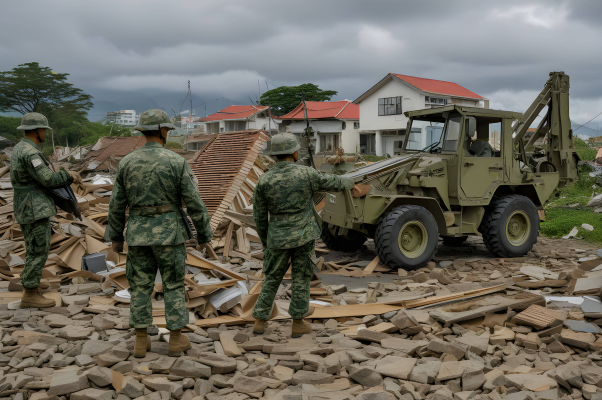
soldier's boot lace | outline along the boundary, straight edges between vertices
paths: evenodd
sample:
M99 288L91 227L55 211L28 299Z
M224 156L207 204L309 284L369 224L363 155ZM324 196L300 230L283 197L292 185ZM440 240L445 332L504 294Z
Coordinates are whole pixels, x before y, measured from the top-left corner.
M181 335L181 328L176 330L170 330L170 335L168 351L168 355L171 357L179 357L183 351L190 350L191 346L189 338L185 335Z
M146 352L151 350L151 341L150 337L147 332L147 328L136 328L135 344L134 351L134 357L140 358L146 356Z
M45 298L40 292L39 288L38 287L34 288L24 288L24 290L20 305L21 308L43 308L54 307L56 304L55 300Z
M292 337L294 338L298 338L304 335L305 334L312 332L312 328L310 324L306 321L302 319L295 319L293 320L292 329Z
M256 334L260 335L264 333L265 332L266 320L256 319L256 320L253 327L253 333Z

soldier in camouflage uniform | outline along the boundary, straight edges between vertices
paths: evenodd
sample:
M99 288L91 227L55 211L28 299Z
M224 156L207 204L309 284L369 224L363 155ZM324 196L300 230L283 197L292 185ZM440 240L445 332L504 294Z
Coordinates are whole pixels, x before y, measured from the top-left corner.
M189 239L178 207L184 202L196 229L199 243L211 242L212 233L206 208L199 194L197 180L185 159L173 152L164 148L168 131L175 128L163 110L152 109L141 114L139 124L135 128L145 135L147 142L143 147L125 156L119 163L109 207L109 236L115 250L119 252L123 250L126 207L130 206L126 237L128 248L126 271L131 293L130 314L130 325L136 329L135 357L144 357L150 346L150 339L147 335L147 327L153 323L151 298L158 269L161 273L165 303L166 324L170 331L169 356L179 356L181 352L190 348L190 341L180 331L190 320L185 304L185 264L186 254L185 241Z
M263 265L265 280L253 313L256 322L253 329L254 333L260 334L264 332L266 320L270 317L276 293L291 259L292 263L292 295L288 313L293 317L292 337L299 337L311 331L311 326L303 320L309 313L310 283L313 272L315 256L314 252L315 240L320 237L321 229L316 220L313 196L315 192L353 190L354 184L351 179L333 175L323 174L312 168L295 164L298 159L299 142L293 134L285 133L273 136L271 142L271 154L277 161L275 165L259 179L254 192L253 203L253 214L259 236L265 249Z
M56 215L57 211L53 200L47 193L45 189L70 184L74 181L75 174L62 169L58 172L54 172L49 168L49 164L38 147L39 143L44 142L46 131L49 127L46 117L38 113L28 113L23 116L21 124L17 129L25 131L25 136L14 148L11 159L11 181L14 191L14 213L24 235L26 251L24 271L21 275L21 282L24 288L24 292L20 305L23 308L33 307L42 308L55 306L55 301L44 297L38 290L48 288L48 284L40 283L43 268L49 255L51 232L50 217Z

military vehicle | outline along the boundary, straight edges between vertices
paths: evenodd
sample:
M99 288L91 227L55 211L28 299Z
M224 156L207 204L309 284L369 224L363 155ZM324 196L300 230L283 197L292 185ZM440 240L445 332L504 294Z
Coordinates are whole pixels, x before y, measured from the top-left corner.
M481 234L486 247L497 257L519 257L528 253L537 241L540 223L544 218L544 205L556 188L565 186L578 178L577 166L579 159L574 150L569 115L569 76L561 72L552 72L541 93L524 114L514 112L456 105L405 112L408 122L402 151L400 155L353 170L343 175L353 179L361 190L327 193L322 214L322 239L329 248L344 251L356 250L369 238L373 238L377 254L382 262L391 268L417 269L424 266L434 257L441 236L444 245L458 246L465 242L468 236ZM526 132L539 115L542 119L533 134ZM431 138L423 148L425 137Z

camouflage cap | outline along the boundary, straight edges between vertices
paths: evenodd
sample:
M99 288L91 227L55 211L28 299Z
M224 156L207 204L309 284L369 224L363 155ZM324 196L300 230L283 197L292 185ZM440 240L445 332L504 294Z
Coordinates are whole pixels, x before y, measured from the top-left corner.
M31 130L41 128L52 129L48 125L48 121L46 117L39 113L32 112L25 114L22 118L21 125L15 129L20 130Z
M299 142L297 138L294 134L290 133L282 133L273 136L271 140L271 148L270 155L281 155L292 154L299 150L300 146Z
M171 129L175 129L175 125L172 125L167 113L164 111L157 109L151 109L144 112L140 115L139 121L139 125L133 128L140 131L154 130L158 130L158 126L163 127L167 127Z

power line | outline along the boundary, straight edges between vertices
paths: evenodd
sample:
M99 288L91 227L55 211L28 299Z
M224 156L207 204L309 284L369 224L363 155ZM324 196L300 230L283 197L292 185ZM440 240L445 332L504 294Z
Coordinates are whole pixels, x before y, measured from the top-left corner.
M598 117L598 116L602 115L602 112L601 112L594 117L588 121L577 128L578 129L573 130L573 134L575 132L582 127L588 123L592 121Z

